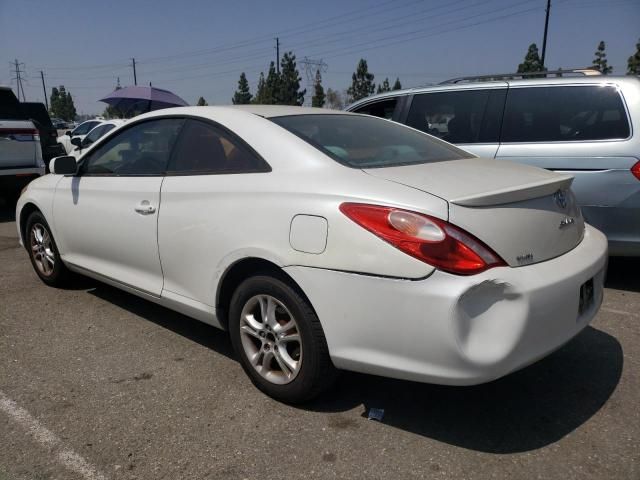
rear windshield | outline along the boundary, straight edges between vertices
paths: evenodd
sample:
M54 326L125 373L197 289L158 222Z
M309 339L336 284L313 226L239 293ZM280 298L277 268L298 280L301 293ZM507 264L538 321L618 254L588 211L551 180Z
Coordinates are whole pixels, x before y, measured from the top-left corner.
M312 114L277 117L270 119L275 123L290 131L343 165L353 168L375 168L428 163L466 158L473 158L471 154L433 137L393 122L369 116L336 114Z

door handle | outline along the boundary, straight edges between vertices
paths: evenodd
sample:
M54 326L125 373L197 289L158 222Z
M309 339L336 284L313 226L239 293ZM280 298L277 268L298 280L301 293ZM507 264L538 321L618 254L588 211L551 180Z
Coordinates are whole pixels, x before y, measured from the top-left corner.
M156 209L153 205L151 205L149 201L145 200L144 199L141 203L136 206L134 210L138 213L144 215L149 215L155 213Z

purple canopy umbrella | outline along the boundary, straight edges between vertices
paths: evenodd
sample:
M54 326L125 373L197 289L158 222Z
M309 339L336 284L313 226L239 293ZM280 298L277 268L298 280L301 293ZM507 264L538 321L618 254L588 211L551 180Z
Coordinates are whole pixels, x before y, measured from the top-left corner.
M100 100L123 112L129 112L134 110L145 111L149 111L178 106L188 106L188 103L181 98L170 91L149 86L130 86L115 90L105 97Z

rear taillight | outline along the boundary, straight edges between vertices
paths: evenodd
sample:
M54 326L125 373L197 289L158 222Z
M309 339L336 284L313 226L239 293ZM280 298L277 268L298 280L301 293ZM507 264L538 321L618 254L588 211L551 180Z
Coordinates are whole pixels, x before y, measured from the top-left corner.
M35 140L39 141L39 133L37 129L23 128L0 128L0 136L6 137L14 140L21 141L31 141Z
M639 180L640 180L640 161L638 161L631 169L631 173Z
M461 275L475 274L497 266L506 266L505 262L485 244L465 231L445 221L426 215L395 208L374 205L353 203L342 203L339 208L348 218L405 253L444 271Z

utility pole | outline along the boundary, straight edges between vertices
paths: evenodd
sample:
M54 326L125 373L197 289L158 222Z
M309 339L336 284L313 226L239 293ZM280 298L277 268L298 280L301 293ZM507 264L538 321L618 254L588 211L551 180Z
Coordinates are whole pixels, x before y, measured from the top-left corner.
M136 65L135 58L132 58L132 63L134 79L134 85L137 85Z
M47 110L49 110L48 104L47 93L45 84L43 71L40 71L41 75L43 89L45 104Z
M20 63L16 58L14 63L15 73L15 78L17 87L18 97L19 100L22 93L22 101L26 101L26 97L25 97L21 74L25 72L21 68L21 66L24 66L24 63Z
M276 66L277 72L278 74L280 73L280 69L279 50L279 37L277 37L275 38L276 42Z
M541 62L543 71L545 68L545 58L546 52L547 36L549 19L551 4L551 0L547 0L546 14L544 32L543 44L542 49Z

